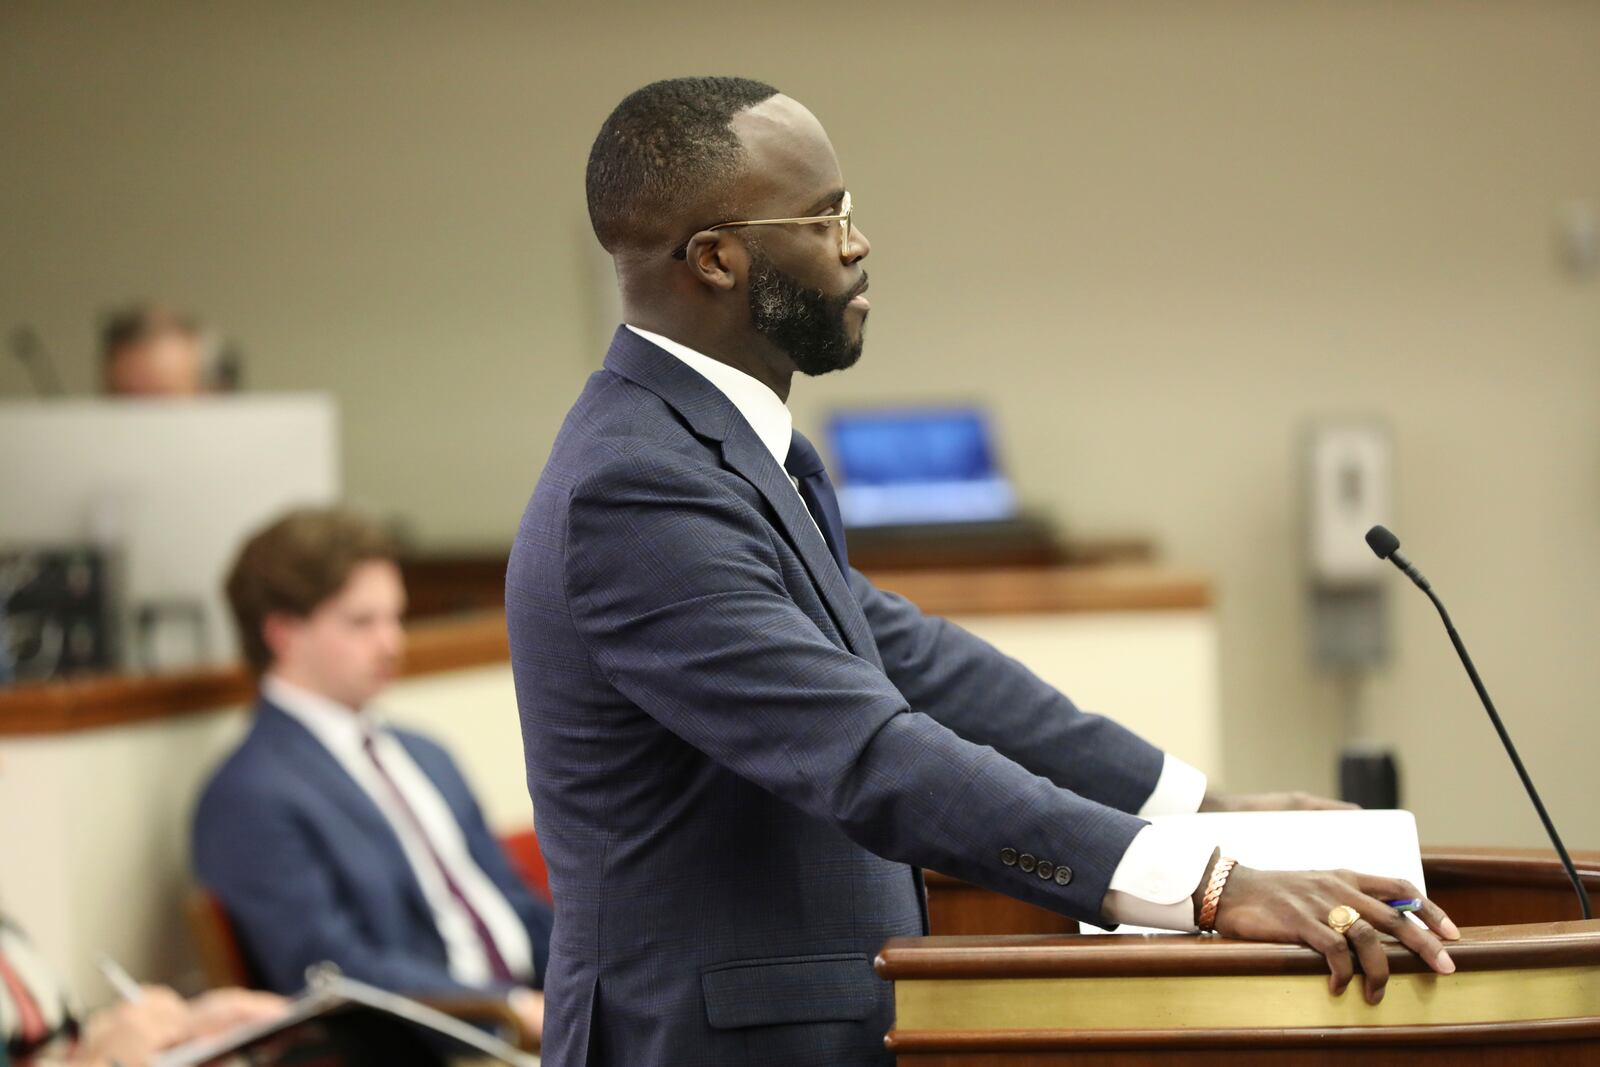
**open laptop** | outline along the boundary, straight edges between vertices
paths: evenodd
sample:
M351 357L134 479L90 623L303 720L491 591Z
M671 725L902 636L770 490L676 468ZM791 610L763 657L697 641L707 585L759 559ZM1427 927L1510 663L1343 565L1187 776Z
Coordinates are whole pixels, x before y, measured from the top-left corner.
M1017 518L1016 490L998 465L987 416L979 408L963 406L841 411L829 417L826 432L840 507L845 526L855 528L901 527L931 524L1001 523Z

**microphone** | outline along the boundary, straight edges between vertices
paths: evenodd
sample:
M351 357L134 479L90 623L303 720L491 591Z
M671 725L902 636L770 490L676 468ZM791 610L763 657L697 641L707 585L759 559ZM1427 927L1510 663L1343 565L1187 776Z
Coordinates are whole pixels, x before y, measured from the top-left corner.
M230 340L222 343L219 349L214 370L212 384L216 391L222 393L231 393L239 391L242 385L244 364L243 352L236 342Z
M37 332L31 325L22 324L14 328L10 336L10 346L13 354L28 370L36 392L41 396L60 396L64 392L53 362L43 347Z
M1579 899L1583 918L1589 920L1592 916L1588 894L1556 830L1472 661L1443 604L1423 575L1399 550L1400 540L1384 526L1376 525L1367 532L1365 539L1379 559L1388 559L1428 596L1440 615L1448 634L1491 721L1561 861Z

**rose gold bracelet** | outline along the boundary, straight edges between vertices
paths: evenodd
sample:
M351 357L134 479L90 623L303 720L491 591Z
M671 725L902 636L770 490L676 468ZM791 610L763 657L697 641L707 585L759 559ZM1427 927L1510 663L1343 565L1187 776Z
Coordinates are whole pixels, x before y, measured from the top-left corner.
M1237 861L1231 858L1221 858L1214 867L1202 900L1202 905L1197 924L1198 929L1203 932L1211 932L1215 930L1215 921L1220 899L1228 879Z

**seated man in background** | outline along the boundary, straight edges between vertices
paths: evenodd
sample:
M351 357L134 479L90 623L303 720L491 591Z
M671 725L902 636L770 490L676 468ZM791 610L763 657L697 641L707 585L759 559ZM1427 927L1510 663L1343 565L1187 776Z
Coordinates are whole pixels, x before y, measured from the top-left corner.
M193 832L193 859L198 878L221 902L265 986L282 992L299 989L308 966L328 959L353 978L407 995L504 994L529 1030L542 1030L542 983L552 916L517 877L451 757L433 740L387 726L372 703L397 671L403 650L405 593L392 548L376 525L345 510L309 509L292 512L254 535L243 547L226 582L246 659L261 681L254 723L242 745L223 763L201 795Z
M9 645L9 632L4 601L0 599L0 686L6 686L12 684L15 679L15 670Z
M140 304L113 312L106 317L101 330L101 350L105 390L109 395L131 397L196 396L208 391L205 349L199 325L192 317L159 305Z

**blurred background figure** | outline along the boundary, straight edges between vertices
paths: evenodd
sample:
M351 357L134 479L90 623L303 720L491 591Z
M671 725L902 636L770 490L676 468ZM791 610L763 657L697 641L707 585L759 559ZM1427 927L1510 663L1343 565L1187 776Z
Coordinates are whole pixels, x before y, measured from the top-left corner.
M429 737L389 726L374 703L394 676L403 654L405 593L392 545L379 527L353 511L299 509L268 525L245 544L228 578L227 590L247 660L261 682L252 729L204 789L195 818L192 853L197 877L220 899L264 985L285 992L300 988L307 966L330 960L352 978L411 995L503 994L526 1028L537 1034L543 1019L542 977L549 950L552 911L530 894L486 824L474 795L449 754Z
M10 649L9 626L7 622L5 604L0 600L0 686L6 686L13 682L15 674L13 659Z
M273 1019L287 1011L287 1002L277 995L234 988L217 990L186 1000L167 987L144 986L137 1001L127 1000L80 1019L76 1003L15 922L0 916L0 1063L31 1064L64 1064L68 1067L145 1067L157 1052L193 1039L220 1033L241 1025Z
M106 394L131 397L172 397L195 396L207 391L205 345L200 328L192 316L159 304L139 303L114 311L105 318L101 333L101 353Z

